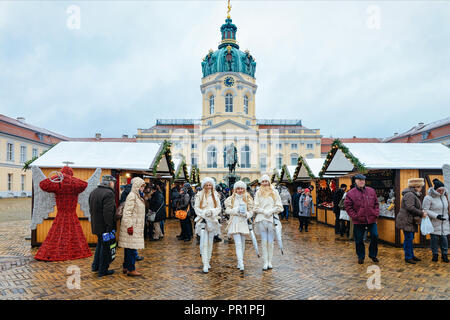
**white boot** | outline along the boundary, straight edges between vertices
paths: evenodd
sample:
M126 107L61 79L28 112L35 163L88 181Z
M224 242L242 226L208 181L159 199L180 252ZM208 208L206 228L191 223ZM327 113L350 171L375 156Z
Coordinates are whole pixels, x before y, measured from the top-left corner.
M208 241L208 245L207 247L208 253L207 258L208 268L211 269L210 261L211 259L213 247L213 238L209 240L211 240L212 241Z
M241 248L242 246L241 242L236 242L235 240L236 257L237 255L238 264L238 268L241 270L243 270L243 259L242 252Z
M273 268L272 265L272 260L274 247L274 243L273 241L268 244L268 269L272 269Z
M208 241L207 240L205 237L203 240L204 241L203 243L201 255L203 264L203 271L204 273L208 273L209 266L208 255L208 244L204 242Z
M266 241L262 241L261 245L262 249L262 255L264 263L263 268L264 271L268 269L268 250L267 243Z
M245 236L242 236L241 239L241 266L240 270L243 271L244 271L244 261L245 245Z

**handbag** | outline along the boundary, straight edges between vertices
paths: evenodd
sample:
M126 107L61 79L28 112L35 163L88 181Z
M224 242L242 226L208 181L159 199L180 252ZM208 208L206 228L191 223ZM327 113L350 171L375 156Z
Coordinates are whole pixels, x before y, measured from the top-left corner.
M339 219L343 220L350 221L350 217L349 217L347 212L344 210L340 210L340 214Z
M116 221L121 220L121 219L123 215L123 211L125 202L122 202L116 210L115 217Z
M185 220L187 216L187 211L183 210L177 210L175 213L175 217L181 220Z

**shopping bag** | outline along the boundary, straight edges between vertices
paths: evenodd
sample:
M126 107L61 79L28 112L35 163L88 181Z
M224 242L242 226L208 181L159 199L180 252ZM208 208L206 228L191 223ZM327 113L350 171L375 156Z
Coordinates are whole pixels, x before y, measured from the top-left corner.
M435 231L434 230L433 226L428 216L424 217L421 222L420 228L422 235L426 235L430 234Z
M340 215L339 219L343 220L350 221L350 219L347 212L344 210L340 210Z
M114 261L116 253L117 242L116 241L115 230L114 230L111 232L107 233L103 233L102 237L105 247L108 252L110 260L110 262Z

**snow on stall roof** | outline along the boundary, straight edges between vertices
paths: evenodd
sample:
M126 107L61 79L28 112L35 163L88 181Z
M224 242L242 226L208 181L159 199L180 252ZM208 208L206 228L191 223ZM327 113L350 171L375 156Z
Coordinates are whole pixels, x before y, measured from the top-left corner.
M304 159L308 165L312 172L315 177L319 177L319 173L323 166L325 159L326 158L310 158L308 159Z
M109 142L83 142L67 141L59 143L49 150L30 165L44 167L56 168L64 166L63 162L67 161L74 162L68 166L74 168L92 168L115 169L142 170L148 171L150 168L161 146L161 143Z
M372 169L441 169L443 165L450 162L450 149L439 143L351 143L343 143L348 147L350 152L367 168Z

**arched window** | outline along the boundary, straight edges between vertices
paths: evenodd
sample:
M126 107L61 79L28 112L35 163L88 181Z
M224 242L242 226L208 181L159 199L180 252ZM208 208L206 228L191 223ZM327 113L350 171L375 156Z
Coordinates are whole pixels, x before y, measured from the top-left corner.
M224 168L228 168L229 161L228 163L227 158L228 157L227 154L232 151L233 148L231 144L230 144L224 147L224 155L223 153L224 161Z
M297 165L298 161L298 154L294 153L290 155L291 161L291 165Z
M217 150L215 146L209 146L207 149L207 168L217 168Z
M214 114L214 97L215 99L214 95L211 95L209 98L209 106L210 114Z
M227 93L225 96L225 112L233 112L233 95L231 93Z
M281 169L283 160L283 156L282 154L278 154L277 156L276 154L276 167L277 169Z
M241 165L240 163L241 168L249 168L251 167L250 162L250 147L246 145L241 148Z
M247 114L248 114L248 97L246 94L244 97L244 113Z

